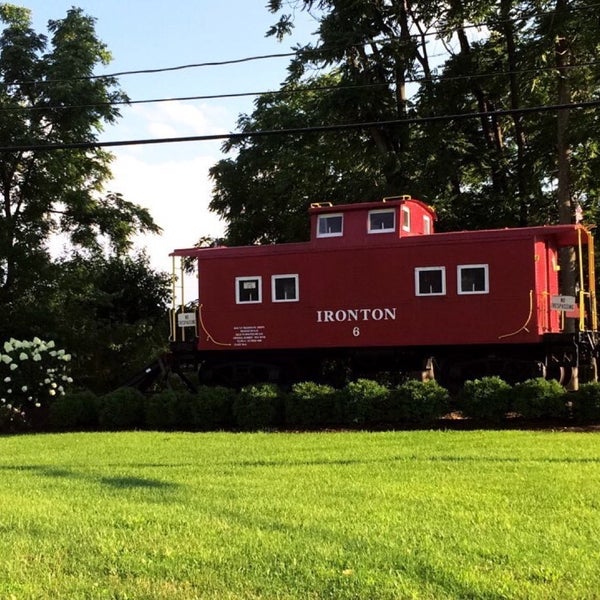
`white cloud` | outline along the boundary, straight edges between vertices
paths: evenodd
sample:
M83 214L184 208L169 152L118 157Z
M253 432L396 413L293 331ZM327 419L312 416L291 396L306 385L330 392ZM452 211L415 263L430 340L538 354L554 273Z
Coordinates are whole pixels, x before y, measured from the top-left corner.
M107 190L122 193L125 199L147 208L155 221L164 230L160 236L146 235L137 240L138 246L147 248L153 267L163 270L170 270L171 264L168 254L176 248L190 247L201 237L206 235L219 236L224 232L224 224L207 208L211 198L211 186L207 170L221 158L218 142L179 143L125 146L113 151L115 159L112 165L113 180L106 186ZM129 106L123 120L111 130L111 139L143 139L211 135L225 133L234 128L235 116L223 106L175 101L155 104L141 104Z
M137 246L147 248L153 267L163 270L170 270L170 260L167 255L176 248L191 247L201 237L207 235L217 236L223 233L224 225L208 208L211 196L211 184L208 177L208 170L219 157L207 155L192 156L187 160L166 161L148 163L139 156L125 150L119 150L112 167L113 179L107 187L112 191L122 193L125 199L147 208L155 221L163 230L162 235L145 235L137 239Z
M151 137L197 136L229 133L234 121L232 113L223 107L206 104L193 104L189 102L174 101L149 105L134 105L129 108L128 120L134 119L140 122L143 128Z

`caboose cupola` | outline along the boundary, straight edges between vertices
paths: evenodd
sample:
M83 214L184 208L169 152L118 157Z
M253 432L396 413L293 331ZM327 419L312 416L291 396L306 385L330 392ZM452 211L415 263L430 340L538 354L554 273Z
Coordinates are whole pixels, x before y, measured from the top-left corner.
M389 243L390 239L430 234L434 232L433 225L435 214L433 208L408 195L384 198L382 202L375 202L356 204L332 205L331 203L312 203L309 212L311 220L311 242L343 245L361 243L375 244L383 242Z

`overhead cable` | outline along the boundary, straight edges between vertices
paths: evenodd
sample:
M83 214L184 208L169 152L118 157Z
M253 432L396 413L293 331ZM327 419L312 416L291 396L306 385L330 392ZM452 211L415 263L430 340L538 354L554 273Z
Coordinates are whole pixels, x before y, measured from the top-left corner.
M128 70L102 74L77 77L73 78L11 82L15 84L36 84L61 83L71 81L90 80L120 77L132 75L163 73L197 68L229 65L276 58L283 58L318 52L316 48L304 47L291 52L278 53L250 56L234 59L229 59L186 64L166 67ZM410 38L418 38L436 36L444 36L455 32L457 28L446 28L442 29L436 29L422 33L411 34ZM337 49L343 50L351 48L400 39L396 37L385 37L383 38L366 40ZM536 16L551 16L555 12L548 11L539 13L515 16L514 20L528 20ZM461 24L460 29L479 29L489 27L491 22L489 23L483 22L477 23ZM600 7L600 3L570 8L574 11L594 10ZM507 20L493 20L494 24L508 23L513 21Z
M348 130L368 129L413 124L454 121L485 117L497 117L520 114L538 113L552 111L593 108L600 105L600 99L586 102L520 108L455 114L368 122L339 124L269 130L194 136L113 141L37 144L20 144L0 146L0 152L26 152L51 151L77 149L90 149L127 146L227 140L237 140L269 136L300 135L312 133L325 133Z
M383 82L381 83L374 83L334 86L307 86L296 88L283 88L278 90L212 94L166 98L158 98L135 100L124 100L86 104L41 105L33 106L0 106L0 112L62 110L113 106L163 103L172 102L182 102L203 100L224 99L270 95L290 95L326 91L355 90L386 87L395 83L393 82ZM542 67L509 71L496 71L489 73L477 73L451 76L435 75L428 77L420 77L410 78L405 81L406 84L419 84L436 81L443 82L478 79L492 77L522 75L556 70L555 66ZM569 70L579 68L599 65L600 61L589 61L587 62L568 65L563 70Z

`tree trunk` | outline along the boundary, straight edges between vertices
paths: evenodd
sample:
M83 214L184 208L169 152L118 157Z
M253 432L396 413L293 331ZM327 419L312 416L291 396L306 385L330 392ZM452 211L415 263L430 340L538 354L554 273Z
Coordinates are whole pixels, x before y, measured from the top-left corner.
M569 108L560 108L557 115L557 195L559 223L567 224L572 222L572 204L570 194L570 146L568 136ZM555 58L558 75L557 93L559 105L568 105L571 101L571 96L568 75L568 71L570 60L569 44L566 35L557 35L555 45ZM560 257L561 279L561 294L576 296L576 278L577 262L574 248L566 248L561 251ZM567 9L565 0L557 0L556 9L557 23L564 23ZM569 331L575 331L575 321L567 318L565 327Z
M529 195L528 172L526 162L526 139L524 128L523 115L515 112L512 115L517 153L516 169L519 210L519 226L527 226L529 218ZM512 0L501 0L501 19L504 24L504 31L509 70L510 104L511 109L516 110L521 107L520 95L517 77L517 66L516 48L513 23L510 19L510 10L512 6Z
M496 196L500 197L508 193L505 176L502 167L503 141L500 123L494 113L495 107L477 80L474 78L469 80L470 89L477 102L478 110L481 114L480 121L486 146L490 150L494 157L490 165L490 175ZM471 47L464 28L459 26L456 31L462 54L471 59ZM477 73L477 68L473 65L471 71Z

